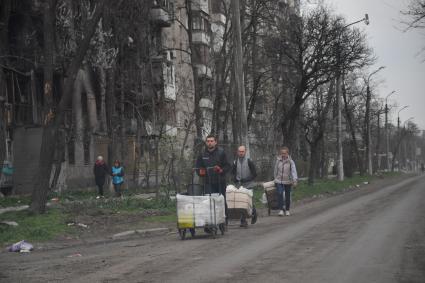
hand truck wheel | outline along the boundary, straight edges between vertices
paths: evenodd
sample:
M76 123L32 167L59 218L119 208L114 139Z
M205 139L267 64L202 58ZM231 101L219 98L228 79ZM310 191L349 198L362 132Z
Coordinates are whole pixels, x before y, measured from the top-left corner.
M213 227L211 228L212 236L214 239L217 237L217 229L218 231L217 227Z
M222 236L223 234L224 236L225 231L226 227L225 229L225 224L223 223L221 224L219 224L219 228Z
M178 229L181 240L185 240L186 234L186 229Z

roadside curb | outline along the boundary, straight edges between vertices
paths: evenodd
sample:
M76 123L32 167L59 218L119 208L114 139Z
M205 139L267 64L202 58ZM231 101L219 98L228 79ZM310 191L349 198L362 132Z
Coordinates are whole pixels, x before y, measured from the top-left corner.
M118 233L115 234L110 237L113 239L118 239L128 237L134 235L143 235L141 236L150 235L154 235L165 234L169 232L171 230L168 228L153 228L149 229L135 230L130 230Z

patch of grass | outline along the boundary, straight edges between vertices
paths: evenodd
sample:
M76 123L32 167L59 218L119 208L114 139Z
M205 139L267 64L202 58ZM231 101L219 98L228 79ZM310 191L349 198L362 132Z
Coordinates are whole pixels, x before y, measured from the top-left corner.
M152 216L144 218L144 221L149 222L162 223L173 222L177 222L177 216L175 212L172 214L156 216Z
M29 242L34 241L44 241L52 239L60 234L64 234L71 231L73 229L67 226L67 215L58 209L49 209L45 214L39 215L32 215L25 211L13 212L4 213L0 215L0 221L14 221L18 223L18 226L0 225L0 244L2 245L15 243L21 240L25 240Z
M347 178L343 181L339 181L334 179L330 180L317 180L313 185L309 185L306 181L300 182L298 186L294 189L292 196L294 201L299 200L317 195L324 194L328 194L343 190L352 186L363 184L363 182L368 182L377 177L365 176L354 176L350 178Z
M29 205L30 203L31 197L29 196L9 196L0 199L0 208L8 207L25 205Z
M155 211L162 214L167 214L176 211L176 205L175 201L164 198L147 200L148 199L142 199L131 197L125 197L123 198L116 198L92 199L81 201L65 202L63 204L67 211L71 213L86 214L93 216L120 212L137 213L147 210Z
M381 178L385 178L398 176L404 174L399 172L387 172L385 173L380 173L380 175L368 176L363 176L357 175L350 178L346 178L342 182L335 179L323 179L317 180L313 185L309 185L306 181L301 181L296 188L292 190L292 197L294 201L312 197L315 195L327 194L331 194L348 188L357 185L363 185L364 182L370 182L377 179ZM253 201L257 207L262 207L261 199L264 191L262 187L258 186L259 187L254 188L254 194Z

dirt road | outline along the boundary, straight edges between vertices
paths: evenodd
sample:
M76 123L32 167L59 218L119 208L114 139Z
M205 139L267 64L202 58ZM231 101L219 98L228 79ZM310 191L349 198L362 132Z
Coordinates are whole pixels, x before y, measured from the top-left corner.
M386 282L425 282L425 176L419 176L393 184L382 182L340 195L303 204L298 204L290 217L261 217L258 223L246 229L238 227L237 223L231 223L226 234L215 239L208 238L200 231L198 238L180 241L175 233L162 236L82 245L38 251L26 255L0 252L0 282L219 282Z

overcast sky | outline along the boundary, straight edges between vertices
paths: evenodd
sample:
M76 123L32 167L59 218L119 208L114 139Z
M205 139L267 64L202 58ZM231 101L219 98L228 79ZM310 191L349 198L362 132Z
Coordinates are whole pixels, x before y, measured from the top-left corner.
M368 36L369 44L373 49L378 59L376 64L370 68L371 72L382 66L387 67L373 77L382 81L377 90L379 94L383 98L393 90L397 91L389 99L390 103L395 103L400 107L408 104L410 108L400 111L400 117L402 122L414 116L414 122L418 124L420 128L425 130L425 62L421 62L425 57L425 53L418 54L425 45L425 30L404 32L402 30L405 26L400 22L404 19L399 10L405 10L407 5L408 0L324 0L324 3L331 6L337 14L340 14L346 17L348 24L363 18L365 13L368 13L370 20L370 25L367 26L362 23L356 25L363 29ZM397 114L398 110L392 110L392 122L396 123Z

